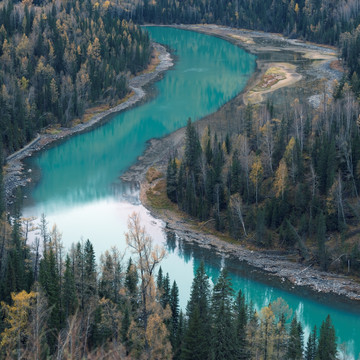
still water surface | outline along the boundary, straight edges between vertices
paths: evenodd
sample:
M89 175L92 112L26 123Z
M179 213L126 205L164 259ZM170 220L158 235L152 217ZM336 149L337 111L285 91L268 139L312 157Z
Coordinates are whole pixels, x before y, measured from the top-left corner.
M284 298L301 319L307 335L315 323L318 327L329 312L332 316L340 342L346 342L350 354L358 354L360 350L360 313L344 310L336 304L325 305L321 302L281 289L253 276L250 270L234 260L224 259L212 251L181 243L176 237L164 238L162 222L153 218L137 201L137 189L123 184L117 179L143 153L148 139L163 136L185 125L189 117L195 120L215 111L242 90L255 68L255 57L223 40L194 32L161 27L148 27L150 34L155 41L169 46L177 60L175 66L167 72L161 80L152 85L151 92L156 95L141 105L116 115L106 124L87 133L76 136L31 158L28 163L34 174L41 174L41 178L31 190L29 199L24 209L24 216L36 216L45 213L50 224L56 223L63 234L63 242L66 247L82 238L91 240L98 256L113 245L125 250L124 234L128 215L134 211L140 212L147 229L156 242L163 243L168 249L168 255L162 264L163 270L176 280L180 289L182 307L186 305L194 272L202 259L205 261L207 272L214 283L222 266L229 266L235 290L242 288L258 309L279 297Z

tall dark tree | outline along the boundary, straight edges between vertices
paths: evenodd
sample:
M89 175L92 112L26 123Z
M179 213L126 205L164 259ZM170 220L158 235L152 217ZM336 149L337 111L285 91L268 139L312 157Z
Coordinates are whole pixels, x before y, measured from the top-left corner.
M170 306L172 314L171 317L170 340L173 348L176 346L176 340L177 334L179 327L179 290L176 281L174 281L172 287L171 286L170 299Z
M248 359L249 355L247 351L246 329L248 317L247 314L247 306L245 301L245 297L241 290L239 290L235 303L236 329L236 334L237 338L236 341L238 345L239 359L243 360Z
M231 281L227 269L224 267L213 290L211 311L213 319L213 332L211 344L212 346L212 355L216 359L230 360L239 358L239 349L234 318L233 305L233 292Z
M184 337L182 345L181 358L184 359L206 359L210 354L210 340L209 336L210 320L209 304L210 288L209 281L205 271L205 267L203 262L201 262L199 267L196 272L192 285L190 299L187 305L187 309L188 325Z
M287 352L287 359L292 360L300 360L304 357L302 356L303 350L303 331L301 325L301 323L297 321L297 317L295 316L292 321L291 324Z
M67 318L74 313L77 307L77 299L76 294L75 279L71 262L70 257L67 255L65 262L65 267L63 283L62 303L63 305L65 318Z
M335 329L333 325L329 314L326 319L322 324L320 328L319 338L318 343L316 358L318 360L332 360L337 358L337 351L336 338Z
M313 330L309 336L306 347L305 352L305 360L314 360L316 359L317 349L317 330L315 325L313 329Z

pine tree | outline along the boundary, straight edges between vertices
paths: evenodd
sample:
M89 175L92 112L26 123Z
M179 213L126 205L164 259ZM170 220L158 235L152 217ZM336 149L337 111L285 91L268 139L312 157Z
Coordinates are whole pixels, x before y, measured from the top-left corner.
M179 316L178 327L177 329L175 341L173 345L173 358L174 360L178 360L182 357L181 353L185 330L184 317L182 310L180 310Z
M0 139L0 218L5 210L5 196L4 191L3 172L3 166L4 162L3 157L3 147L1 139L1 136Z
M47 336L50 349L53 353L56 347L57 333L62 325L63 315L60 311L60 304L61 296L59 296L60 289L59 280L59 275L57 271L56 261L54 252L51 245L49 246L46 253L43 254L43 257L40 262L39 279L41 285L45 293L48 300L48 305L51 310L48 323L49 331Z
M291 323L290 331L290 335L288 344L287 355L287 359L292 360L301 360L302 358L303 344L303 332L300 321L299 323L295 315Z
M310 334L308 339L306 348L305 353L305 360L314 360L316 359L317 347L317 330L315 325L311 334Z
M336 359L337 351L336 340L335 329L333 325L329 314L326 319L322 324L320 329L317 352L316 360L331 360Z
M235 302L236 326L236 330L237 342L239 350L239 359L243 360L248 359L247 344L246 334L247 318L247 308L244 295L240 289Z
M169 199L173 202L177 202L176 190L177 188L177 166L175 158L170 158L168 163L166 180L167 188L167 195Z
M170 296L170 306L172 314L171 320L170 339L173 349L176 345L176 340L179 324L179 290L176 281L174 281L171 289Z
M62 295L63 299L62 304L63 302L64 312L65 318L67 318L71 315L73 315L76 309L77 305L76 291L74 274L72 269L70 257L67 255L65 262L65 267L63 283L63 293Z
M170 285L170 278L168 273L167 273L165 278L163 278L162 288L162 292L160 301L163 308L165 308L170 302L170 290L171 292Z
M93 247L89 239L85 242L84 251L84 276L85 296L88 302L90 298L96 294L97 288L96 270L95 253Z
M199 170L199 162L201 155L201 147L199 139L198 134L193 125L190 118L189 118L187 123L185 141L185 162L189 169L191 169L196 175Z
M206 359L209 355L210 342L209 335L210 320L209 307L209 303L210 287L208 277L205 272L205 267L202 261L196 272L192 285L190 299L187 305L188 326L184 335L181 354L181 359Z
M137 291L138 277L137 271L135 266L132 261L131 257L130 257L127 268L125 278L125 286L129 292L130 296L134 297L135 296Z
M212 355L217 359L230 360L239 358L239 350L237 341L233 309L233 291L231 281L227 269L224 267L213 290L211 311L213 318L213 332L211 344L212 346Z

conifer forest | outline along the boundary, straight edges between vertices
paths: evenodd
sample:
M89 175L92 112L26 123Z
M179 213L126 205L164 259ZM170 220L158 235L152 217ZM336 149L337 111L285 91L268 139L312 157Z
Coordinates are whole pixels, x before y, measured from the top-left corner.
M247 295L246 289L235 290L229 270L224 265L215 279L209 276L205 260L194 266L190 294L185 306L180 306L181 290L172 273L162 270L167 252L146 229L138 212L126 214L127 229L124 235L126 253L115 245L101 253L96 253L91 239L80 239L69 247L64 245L62 229L50 224L45 213L38 219L23 216L23 201L29 197L18 187L11 198L5 188L10 156L45 133L54 134L87 122L95 114L123 103L134 95L130 80L153 71L153 63L161 60L144 25L214 25L247 31L281 34L287 40L302 41L311 46L322 46L337 52L342 76L323 97L320 106L314 109L301 92L289 103L274 103L270 98L260 103L243 102L238 108L236 130L226 133L209 125L199 130L196 121L187 120L182 146L168 150L163 165L165 209L230 243L258 252L290 254L291 260L331 278L340 276L359 284L360 274L360 4L358 0L178 0L2 0L0 4L0 205L0 359L73 359L278 360L311 360L358 359L359 354L349 358L342 350L337 330L330 314L306 332L298 312L279 296L258 307ZM141 189L138 202L143 201Z

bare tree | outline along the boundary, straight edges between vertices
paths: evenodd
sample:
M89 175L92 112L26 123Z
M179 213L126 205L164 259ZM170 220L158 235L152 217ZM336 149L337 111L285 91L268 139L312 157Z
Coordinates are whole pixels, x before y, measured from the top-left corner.
M241 196L237 193L233 195L231 195L230 200L230 205L232 209L236 214L239 219L240 223L241 222L245 236L247 236L247 234L243 217L243 212L242 210L243 206Z
M151 284L153 284L153 276L155 268L165 256L165 250L156 245L154 247L152 239L146 232L145 227L142 227L140 221L140 215L134 212L129 216L128 223L128 232L125 234L127 245L137 257L136 264L140 274L141 284L141 296L142 318L144 330L146 332L148 324L148 318L151 310L148 307L148 291L151 290Z

